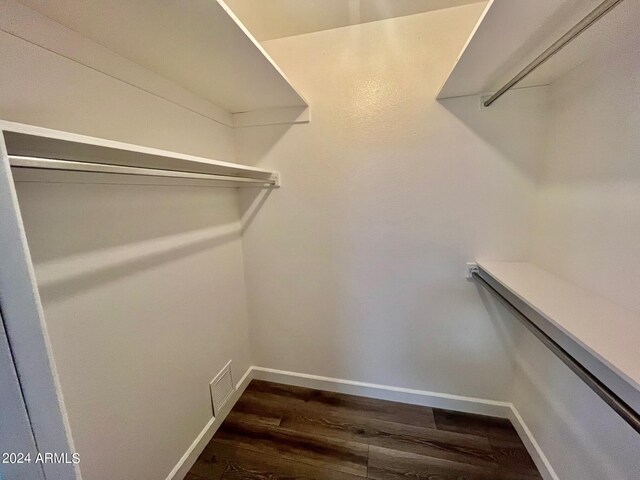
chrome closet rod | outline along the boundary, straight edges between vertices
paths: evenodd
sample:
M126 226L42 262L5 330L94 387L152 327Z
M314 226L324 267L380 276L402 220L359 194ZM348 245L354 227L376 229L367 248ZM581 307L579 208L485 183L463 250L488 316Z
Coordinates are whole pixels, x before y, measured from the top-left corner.
M241 177L189 172L184 171L168 170L124 166L98 163L51 159L34 157L8 155L11 167L44 169L48 170L69 171L126 175L137 175L144 176L210 180L243 183L250 185L276 186L278 181L272 178L268 179L261 179L249 177Z
M484 106L488 107L503 95L558 52L565 46L581 34L624 0L605 0L577 24L559 39L522 70L518 74L484 102Z
M495 296L500 303L504 306L532 333L602 399L623 419L637 432L640 433L640 415L572 356L539 327L512 303L481 276L478 272L472 272L472 278L488 291Z

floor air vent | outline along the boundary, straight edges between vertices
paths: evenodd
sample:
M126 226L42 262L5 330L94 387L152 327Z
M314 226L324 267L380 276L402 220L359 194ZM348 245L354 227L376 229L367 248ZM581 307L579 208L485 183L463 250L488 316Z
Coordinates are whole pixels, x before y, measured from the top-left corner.
M210 388L213 410L214 417L217 417L219 413L231 396L235 390L235 388L232 377L231 368L231 361L230 361L210 383Z

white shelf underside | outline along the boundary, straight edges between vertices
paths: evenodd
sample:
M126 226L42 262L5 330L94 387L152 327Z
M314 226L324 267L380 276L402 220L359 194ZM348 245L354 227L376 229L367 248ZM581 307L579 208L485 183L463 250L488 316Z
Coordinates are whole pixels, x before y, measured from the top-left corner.
M4 121L0 121L0 127L9 157L32 157L36 159L52 159L62 161L60 171L64 171L64 161L84 164L89 168L93 164L102 165L102 177L109 174L110 168L105 166L129 167L133 170L147 169L149 174L160 171L221 176L230 178L235 177L240 181L246 179L268 183L280 180L277 172L253 167L172 152L146 147L54 130ZM40 176L51 176L51 172L44 170L34 173L34 168L29 168L33 173L20 177L25 181L34 181ZM190 181L201 179L196 174ZM87 172L74 172L75 176ZM66 177L58 175L61 182Z
M602 0L538 0L534 2L518 2L511 0L494 0L490 2L438 95L438 99L494 93L597 6ZM531 74L514 88L549 85L590 58L611 53L624 46L637 35L637 25L640 20L640 2L633 0L625 0L595 24Z
M0 0L0 41L5 41L11 36L121 81L231 127L251 126L253 117L257 116L259 125L275 123L308 123L307 102L267 53L222 1L198 2L169 2L158 8L156 0L89 2L78 9L75 0L44 2L37 0Z

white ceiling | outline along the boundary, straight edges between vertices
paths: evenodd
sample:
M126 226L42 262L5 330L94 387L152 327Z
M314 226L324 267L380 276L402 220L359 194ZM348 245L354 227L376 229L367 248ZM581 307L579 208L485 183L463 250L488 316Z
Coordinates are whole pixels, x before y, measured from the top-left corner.
M225 0L227 4L247 27L254 37L260 41L296 35L403 16L478 2L483 0Z

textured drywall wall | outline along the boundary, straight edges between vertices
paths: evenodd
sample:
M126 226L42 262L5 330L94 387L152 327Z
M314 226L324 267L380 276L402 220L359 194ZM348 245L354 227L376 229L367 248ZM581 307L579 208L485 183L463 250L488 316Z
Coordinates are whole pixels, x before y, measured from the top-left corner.
M637 133L640 122L640 43L636 37L627 44L611 45L607 56L592 58L550 86L549 141L537 197L532 259L536 264L582 287L631 309L640 309L640 180L640 138ZM640 437L590 389L529 334L523 333L514 344L517 363L510 397L531 429L561 479L636 479L640 470Z
M640 195L640 137L637 132L640 121L640 39L636 38L627 45L617 45L604 57L594 58L555 83L551 91L553 96L551 116L553 127L538 200L533 260L549 270L632 309L640 310Z
M475 258L521 259L526 257L538 162L543 152L545 89L530 89L517 92L491 110L481 110L479 98L469 97L437 102L434 98L484 7L478 4L266 42L265 47L311 104L312 120L308 125L245 128L236 131L238 161L280 170L284 187L265 198L252 192L243 193L244 249L254 356L258 365L341 378L487 398L504 399L511 376L511 360L504 348L500 329L485 312L476 288L464 279L464 263Z
M17 189L53 351L83 477L93 479L124 478L165 478L212 416L209 383L230 358L237 381L250 365L243 268L236 192L231 189L122 185L17 183Z
M237 193L232 189L191 187L52 183L17 183L17 191L44 306L46 322L83 477L92 480L123 478L165 478L212 417L208 383L231 358L236 381L252 363L250 359ZM10 35L0 31L0 117L4 119L224 160L234 161L233 137L229 128L196 113Z

